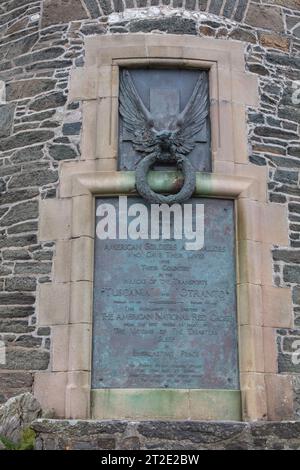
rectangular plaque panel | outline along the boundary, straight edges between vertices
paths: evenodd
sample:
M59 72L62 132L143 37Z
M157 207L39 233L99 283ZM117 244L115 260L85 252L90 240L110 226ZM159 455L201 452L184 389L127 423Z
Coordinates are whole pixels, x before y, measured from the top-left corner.
M188 203L204 205L205 236L203 249L196 251L185 250L185 240L133 240L129 239L101 240L96 237L95 254L92 388L166 388L239 389L236 305L235 243L234 202L229 200L194 198ZM105 203L113 205L118 212L119 198L96 198L96 208ZM127 199L128 206L138 203L148 206L141 198L131 197Z
M144 69L140 68L136 69L129 69L131 77L138 94L146 107L151 113L154 118L155 124L157 129L163 129L170 120L176 119L186 106L194 90L195 86L200 74L205 74L208 81L208 73L202 70L150 68ZM196 171L210 172L212 168L211 160L210 137L210 117L208 116L205 124L199 133L196 138L196 145L189 155L189 159ZM118 164L119 170L124 171L129 170L134 171L138 163L141 159L143 155L135 150L132 144L132 136L129 135L123 125L123 118L119 114L119 160Z

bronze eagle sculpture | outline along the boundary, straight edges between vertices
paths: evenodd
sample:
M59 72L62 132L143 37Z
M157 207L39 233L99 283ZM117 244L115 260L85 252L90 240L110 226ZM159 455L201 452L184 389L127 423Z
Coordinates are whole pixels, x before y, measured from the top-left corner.
M119 110L122 117L124 127L131 136L134 149L139 152L148 155L153 153L162 158L168 156L172 158L172 155L188 155L194 148L196 144L195 138L204 126L208 113L208 84L205 74L200 74L192 94L186 106L176 119L169 123L167 128L163 129L156 129L153 117L142 101L136 89L130 74L129 70L125 70L121 73L120 82L120 105Z
M196 145L197 137L205 124L208 113L208 81L205 73L200 73L193 92L184 109L163 128L157 128L154 117L144 104L137 91L129 71L124 69L120 75L119 113L122 117L124 128L131 137L133 148L145 156L136 167L136 186L140 195L151 202L161 203L182 202L190 197L194 191L196 182L195 171L192 165L186 157L192 152ZM157 194L152 191L147 182L147 172L156 162L175 162L177 166L183 173L185 179L184 186L178 194L167 196Z

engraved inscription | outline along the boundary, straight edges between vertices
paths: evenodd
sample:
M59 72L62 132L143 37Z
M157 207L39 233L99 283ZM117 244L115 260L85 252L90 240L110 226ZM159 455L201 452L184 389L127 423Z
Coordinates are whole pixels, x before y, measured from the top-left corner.
M203 249L198 251L188 251L184 249L184 240L100 240L96 238L95 255L93 348L92 388L201 388L238 389L235 258L234 207L232 201L194 198L190 202L205 205L205 244ZM118 207L118 198L107 198L104 200ZM128 205L143 201L137 198L128 198ZM97 200L96 206L104 202L103 198Z

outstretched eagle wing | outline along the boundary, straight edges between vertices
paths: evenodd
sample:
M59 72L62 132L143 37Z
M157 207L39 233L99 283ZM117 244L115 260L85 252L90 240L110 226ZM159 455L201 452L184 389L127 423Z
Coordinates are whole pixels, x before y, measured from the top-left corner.
M146 153L150 153L157 149L157 144L153 130L154 124L152 116L150 112L146 107L139 96L136 89L130 74L128 70L124 70L120 75L120 82L119 111L123 119L123 126L130 135L132 139L133 147L138 151Z
M202 73L199 78L196 84L193 92L184 110L180 114L177 120L177 125L178 129L173 138L173 144L175 147L177 154L188 155L194 148L196 144L196 136L202 129L208 115L208 82L206 74Z

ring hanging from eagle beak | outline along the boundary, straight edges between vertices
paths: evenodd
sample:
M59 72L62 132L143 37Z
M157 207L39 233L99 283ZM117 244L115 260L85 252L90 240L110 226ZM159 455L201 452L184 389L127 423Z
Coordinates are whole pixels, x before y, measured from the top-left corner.
M165 203L167 204L180 203L184 202L190 198L195 191L196 179L195 171L191 163L185 156L173 155L171 161L175 161L178 169L182 171L184 178L184 183L179 192L175 194L165 195L154 192L150 187L148 183L147 176L149 171L153 165L161 160L158 155L148 155L141 160L137 166L135 174L136 174L136 188L139 194L150 203L156 203L160 204Z

